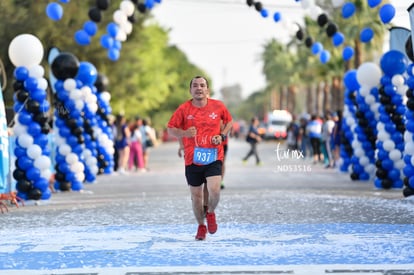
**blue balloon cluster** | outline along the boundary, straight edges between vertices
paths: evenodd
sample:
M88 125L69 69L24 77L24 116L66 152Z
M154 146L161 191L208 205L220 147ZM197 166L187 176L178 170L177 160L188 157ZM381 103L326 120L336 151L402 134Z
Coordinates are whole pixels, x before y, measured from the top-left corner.
M112 113L112 109L110 105L110 95L108 91L106 91L106 85L102 82L104 82L105 76L98 74L98 78L95 83L97 100L98 108L96 118L98 126L97 135L98 137L97 142L99 173L111 174L113 171L115 162L114 161L114 154L113 133L112 128L109 122L109 117Z
M120 30L119 26L116 23L112 22L108 24L106 29L107 33L102 35L100 39L101 46L107 50L107 55L109 59L113 61L117 61L118 60L120 56L120 52L122 48L122 44L120 40L116 38Z
M407 69L407 76L408 74L407 83L408 89L406 94L408 99L406 105L407 109L405 115L406 119L405 123L406 127L406 130L404 134L404 138L405 146L403 160L404 158L405 167L403 168L403 172L405 176L404 181L404 186L403 195L406 197L414 195L414 70L414 65L412 62Z
M92 37L97 33L98 27L96 23L91 20L89 20L84 23L83 28L75 32L74 37L76 43L82 46L90 45Z
M17 196L22 199L27 200L48 200L51 196L51 192L49 188L49 181L52 177L50 155L50 151L48 145L48 134L50 129L48 113L50 108L50 105L47 99L47 80L43 78L44 70L39 64L29 69L23 66L15 68L14 72L14 76L16 80L13 86L14 90L14 104L13 108L16 114L15 124L13 130L16 137L14 153L16 157L15 168L13 172L13 177L16 181Z
M352 158L353 171L351 175L351 179L356 180L368 180L372 178L375 170L375 153L376 145L375 147L377 131L376 130L377 122L375 114L370 107L378 101L378 89L374 87L368 90L364 87L359 89L356 93L355 102L356 100L357 109L355 113L356 121L356 126L353 130L355 139L353 141L354 156ZM368 98L373 98L373 100L368 100Z
M402 174L402 170L404 166L403 156L404 148L404 142L405 122L404 116L406 112L406 108L403 102L403 97L406 88L403 74L406 70L408 61L404 54L396 50L392 50L385 53L380 60L380 65L384 75L381 80L381 88L379 89L380 101L381 104L378 110L380 115L379 119L377 147L378 151L376 167L377 165L375 184L376 187L385 189L394 188L399 188L403 187Z
M87 183L91 183L95 182L98 173L97 158L97 146L96 137L93 130L97 127L96 113L97 109L96 97L95 93L96 89L94 85L98 75L96 68L92 63L84 61L80 62L79 69L75 79L81 84L80 90L83 95L81 99L84 103L81 111L83 114L83 133L84 147L80 158L84 165L85 179Z
M356 123L356 103L355 96L360 87L356 77L356 70L349 70L344 76L345 91L344 102L344 108L342 124L341 128L343 137L341 138L340 155L341 159L341 163L339 169L343 172L348 172L351 166L353 153L352 143L354 140L354 134L353 129Z

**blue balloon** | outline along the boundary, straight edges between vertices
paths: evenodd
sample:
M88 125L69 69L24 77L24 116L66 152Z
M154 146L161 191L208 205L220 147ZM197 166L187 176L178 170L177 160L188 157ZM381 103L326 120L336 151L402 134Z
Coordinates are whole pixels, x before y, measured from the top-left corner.
M112 48L119 50L123 49L122 48L122 44L121 41L117 40L114 40L113 43Z
M322 64L326 64L330 59L330 55L329 51L325 50L323 50L320 55L320 61Z
M108 23L107 28L106 28L109 35L114 38L116 37L119 31L119 27L116 23L112 22L110 23Z
M47 98L47 92L45 90L39 89L38 88L30 92L30 97L35 100L39 102L41 102Z
M346 87L349 91L355 91L359 90L360 86L360 85L357 80L357 71L354 69L346 72L344 76L344 83Z
M406 71L408 64L408 60L406 56L401 52L397 50L390 50L383 55L380 61L380 66L384 73L389 76L393 76L397 74L402 74Z
M374 32L371 28L367 27L363 29L362 29L360 33L360 41L366 43L370 41L373 37L374 36Z
M16 146L13 151L16 158L18 159L23 156L27 156L26 153L26 149L20 146Z
M23 66L18 66L20 67L16 67L16 69L14 71L14 76L18 81L22 81L26 80L29 76L29 72L27 68Z
M33 166L33 161L28 156L24 155L17 159L17 163L18 167L22 169L23 170L27 170L31 167Z
M81 81L84 85L93 85L95 82L97 78L98 74L96 67L91 63L90 62L82 61L81 63L80 61L78 72L76 78L76 79Z
M377 6L381 3L382 0L368 0L368 5L372 8L376 7Z
M385 24L390 22L394 17L396 12L394 6L391 4L385 4L380 8L379 13L381 21Z
M49 185L49 183L47 179L43 178L40 178L33 183L33 187L39 189L42 193L48 189Z
M49 3L46 8L46 13L49 18L55 21L57 21L61 19L63 15L63 9L61 5L57 3L53 2L51 3Z
M82 46L88 45L92 42L91 41L89 34L84 30L82 29L77 31L76 31L74 35L74 38L77 43Z
M120 51L114 48L110 48L112 49L109 49L108 54L108 58L112 61L117 61L119 59L120 55Z
M41 173L39 169L33 166L32 166L26 171L26 175L27 179L31 180L32 181L36 181L40 179L41 175Z
M337 47L341 45L344 41L344 35L340 32L336 32L332 38L332 42L335 47Z
M24 87L25 87L27 91L31 91L32 90L37 89L38 82L37 78L32 77L28 77L24 82Z
M268 10L266 9L262 9L260 12L260 13L263 18L267 18L268 16Z
M279 12L275 12L273 18L275 22L279 22L281 19L281 13Z
M39 134L36 138L35 140L34 138L34 144L35 144L39 145L42 149L46 147L48 144L49 140L47 135L45 134Z
M106 34L102 35L100 39L100 43L103 48L108 49L112 48L113 44L114 44L114 40L110 35Z
M344 47L342 54L343 59L346 61L350 60L353 56L354 54L354 50L351 46L348 46Z
M154 7L154 0L146 0L145 3L146 8L151 9Z
M97 24L94 22L90 20L88 21L86 21L83 26L83 30L90 36L94 36L96 33L98 29Z
M346 2L342 7L342 17L346 19L352 17L355 12L356 8L354 4L355 3L350 2Z
M25 111L21 111L18 116L18 120L20 123L20 124L24 125L28 125L32 122L32 118L31 114Z
M38 123L34 121L32 121L28 126L28 132L31 136L36 137L40 134L42 129L41 128L39 124L40 123Z
M323 49L323 45L319 42L314 42L311 48L312 55L313 54L315 55L320 53Z
M47 189L43 191L40 199L42 200L46 200L50 199L50 198L52 194L49 188L47 188Z

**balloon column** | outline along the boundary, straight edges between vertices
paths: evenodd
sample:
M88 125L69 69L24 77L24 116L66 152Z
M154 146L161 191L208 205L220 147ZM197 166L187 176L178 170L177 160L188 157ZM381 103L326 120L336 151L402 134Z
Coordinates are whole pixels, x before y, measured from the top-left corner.
M369 62L363 64L358 68L356 77L360 87L356 94L357 109L355 113L357 124L354 129L354 133L355 138L352 143L352 146L354 150L353 163L353 172L350 177L354 180L368 180L374 176L375 170L375 154L376 132L376 128L378 113L377 111L378 107L378 87L381 76L381 70L376 64Z
M404 157L405 167L403 168L403 172L405 176L404 180L404 184L403 195L406 197L414 195L414 92L414 65L412 62L408 67L407 71L408 77L407 81L408 89L406 93L408 99L406 105L407 109L405 114L406 120L405 124L406 126L406 130L404 134L405 149L404 150Z
M49 181L52 175L51 169L50 152L48 148L49 119L48 114L50 107L47 97L46 91L48 84L47 80L43 77L44 73L43 67L39 65L43 57L43 47L38 38L30 34L22 34L17 36L11 41L8 51L10 60L16 67L14 73L15 80L13 87L15 92L13 97L14 99L15 123L13 129L16 138L14 154L17 159L15 163L15 169L13 172L13 176L16 181L17 196L23 199L38 200L40 199L45 200L50 198L51 194L49 187Z
M353 153L352 143L354 139L354 131L353 131L356 126L356 118L355 116L357 103L356 102L356 94L360 87L356 75L356 70L350 70L344 74L344 83L346 88L345 92L344 101L345 101L344 108L342 124L341 126L342 130L341 142L340 151L340 162L339 169L343 172L347 172L351 166L351 161Z
M57 80L55 84L55 105L54 122L56 150L55 179L56 181L55 188L64 191L71 190L78 191L83 188L82 183L85 179L83 159L81 158L84 147L85 138L83 132L84 119L82 117L82 110L84 106L82 99L82 93L80 89L82 83L73 79L77 76L79 69L79 61L72 53L61 52L52 60L51 68L53 75Z
M381 80L382 86L379 91L381 105L379 109L378 137L377 146L378 151L376 167L377 166L375 185L378 188L399 188L403 187L402 175L401 172L404 167L404 161L402 160L404 149L404 136L405 126L404 117L406 110L403 99L407 89L403 75L407 69L408 61L404 54L396 50L390 50L383 55L380 61L381 68L385 74Z
M96 141L97 137L93 130L96 129L97 125L96 113L98 108L97 102L96 91L94 84L97 78L97 71L94 65L89 62L84 61L80 63L76 79L80 86L79 90L76 88L68 92L76 94L76 101L75 105L83 119L83 134L84 146L82 146L82 152L79 159L83 162L86 182L93 183L96 179L96 175L98 174L97 155L97 143Z
M110 106L110 94L107 90L108 80L105 75L99 74L95 82L97 100L98 108L96 117L97 125L94 129L97 139L98 160L99 174L106 173L104 174L109 174L113 172L114 164L114 153L113 134L109 119L109 115L113 112Z

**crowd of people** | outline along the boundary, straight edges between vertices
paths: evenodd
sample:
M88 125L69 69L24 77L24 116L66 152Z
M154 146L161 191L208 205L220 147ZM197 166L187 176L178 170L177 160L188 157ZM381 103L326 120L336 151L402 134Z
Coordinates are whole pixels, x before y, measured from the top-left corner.
M157 141L155 130L151 127L149 119L144 119L140 117L137 117L129 122L123 114L117 114L112 125L114 141L115 153L114 159L115 163L114 170L120 174L126 174L133 171L144 172L148 171L149 149L155 145Z
M300 117L299 121L294 117L292 122L288 125L287 145L290 150L300 150L305 158L307 157L312 158L314 164L323 163L326 168L335 168L338 164L340 156L341 124L342 122L342 112L339 110L335 112L327 111L322 117L314 114L309 117L305 116Z

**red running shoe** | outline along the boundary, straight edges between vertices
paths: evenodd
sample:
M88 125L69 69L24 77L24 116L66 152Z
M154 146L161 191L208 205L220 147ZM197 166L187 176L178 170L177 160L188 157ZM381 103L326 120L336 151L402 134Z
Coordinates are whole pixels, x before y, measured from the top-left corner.
M206 216L208 232L211 234L214 234L217 230L217 226L215 214L213 211L213 213L209 213L207 212Z
M197 233L195 237L196 240L205 240L207 231L207 227L204 225L199 225L198 228Z

